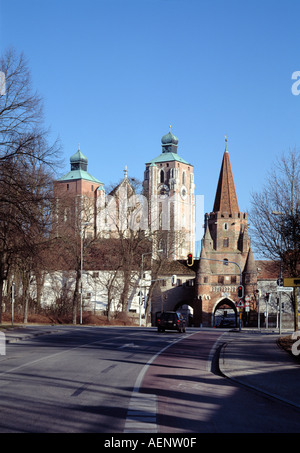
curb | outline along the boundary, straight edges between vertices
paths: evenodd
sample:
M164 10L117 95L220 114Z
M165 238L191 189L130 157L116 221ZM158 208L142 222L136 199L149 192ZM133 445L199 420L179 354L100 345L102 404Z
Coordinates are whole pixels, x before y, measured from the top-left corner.
M225 343L221 345L219 355L219 369L223 376L231 381L240 385L244 387L255 391L267 397L277 400L281 402L300 409L300 405L294 402L259 387L243 382L243 380L236 377L231 373L229 367L226 367L226 348L230 343Z
M23 340L27 340L32 338L41 336L45 335L49 335L56 332L51 330L52 331L44 331L32 333L26 333L17 335L10 338L9 339L9 335L7 335L5 331L1 331L5 334L5 340L6 344L10 344L19 342Z

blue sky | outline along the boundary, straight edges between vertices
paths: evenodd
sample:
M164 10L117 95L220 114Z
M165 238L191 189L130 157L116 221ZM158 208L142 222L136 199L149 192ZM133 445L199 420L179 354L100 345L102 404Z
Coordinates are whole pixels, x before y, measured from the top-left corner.
M0 0L0 53L10 46L25 53L32 72L33 86L45 100L45 124L51 127L53 139L60 136L65 165L60 174L69 172L69 159L81 143L81 150L89 159L88 171L107 185L122 178L124 166L128 166L129 175L142 179L146 162L160 154L162 137L172 124L172 131L179 139L178 154L194 165L196 193L205 196L205 212L212 210L224 148L224 134L229 136L228 145L241 212L250 210L250 192L260 189L274 160L284 152L300 145L300 97L292 94L292 72L300 70L300 0L98 0Z

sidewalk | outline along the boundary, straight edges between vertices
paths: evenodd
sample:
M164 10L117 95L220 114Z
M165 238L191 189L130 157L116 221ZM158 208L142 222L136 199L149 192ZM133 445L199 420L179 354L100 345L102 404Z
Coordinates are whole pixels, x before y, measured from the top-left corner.
M0 331L5 334L5 339L7 344L12 343L16 343L16 342L24 340L43 335L48 335L58 331L57 326L45 325L41 325L37 326L33 325L26 325L18 327L10 327L3 329L0 328Z
M300 408L300 364L293 360L293 357L279 347L276 342L279 336L278 333L266 332L245 331L237 332L233 332L224 333L222 337L223 346L220 353L219 362L220 371L227 377L234 381L246 386L264 393L269 396L279 399L284 402Z

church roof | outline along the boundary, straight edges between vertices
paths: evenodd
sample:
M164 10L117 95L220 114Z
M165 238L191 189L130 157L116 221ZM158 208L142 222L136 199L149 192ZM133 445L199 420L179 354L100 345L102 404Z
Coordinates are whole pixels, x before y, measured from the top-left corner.
M177 154L177 148L179 140L178 139L175 135L171 133L171 126L169 126L170 129L168 133L161 138L162 148L162 153L157 157L146 163L151 165L159 163L176 161L179 162L192 166L192 165L182 158Z
M254 257L251 246L249 249L247 258L244 270L244 273L249 274L256 274L257 272L257 266L255 262Z
M153 164L165 162L176 161L193 166L190 164L182 158L176 153L170 152L164 152L157 157L153 159L149 162L147 163Z
M93 182L97 184L104 184L94 177L89 173L87 171L88 158L82 153L80 149L80 144L78 150L78 151L70 157L71 170L66 174L57 180L60 182L77 180L81 180L81 179Z
M198 274L211 274L210 262L209 261L207 258L207 255L205 251L205 247L202 247L199 263Z
M229 155L226 141L226 146L224 154L217 188L213 210L213 212L220 212L235 213L239 212L239 208L237 198L233 176Z
M164 135L161 140L162 145L168 145L172 144L177 146L179 141L177 137L171 133L171 129L168 134Z
M88 158L81 152L80 147L77 152L69 158L71 163L76 163L85 162L87 165L88 161Z
M88 172L81 169L77 169L79 170L72 170L57 180L61 182L65 181L69 181L82 179L97 183L98 184L102 184L100 181L88 173Z

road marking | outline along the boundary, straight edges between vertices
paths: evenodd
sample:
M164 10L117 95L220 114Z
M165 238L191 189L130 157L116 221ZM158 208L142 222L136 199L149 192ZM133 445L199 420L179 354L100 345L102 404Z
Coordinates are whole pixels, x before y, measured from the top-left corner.
M124 433L157 433L158 430L156 418L157 414L157 395L153 394L145 394L139 393L140 388L145 375L151 365L156 359L158 357L169 348L179 342L195 334L194 332L192 333L181 337L171 342L152 357L143 367L136 380L132 393L125 422Z
M207 372L211 372L212 365L212 361L216 351L218 347L222 344L223 336L227 335L228 332L225 332L219 336L215 342L212 347L210 351L208 359L206 365L206 370Z
M128 343L123 345L119 347L118 348L118 349L131 348L139 348L139 346L134 344L135 343Z
M86 390L86 389L90 384L88 383L86 383L84 384L76 390L75 390L73 394L71 394L71 397L76 397L78 396Z
M136 393L131 396L131 399L128 408L127 416L124 429L124 433L157 433L156 412L157 414L157 396L153 394L146 394Z
M35 360L27 362L21 365L12 368L7 370L0 373L0 377L4 376L5 375L10 374L18 370L35 364L41 362L51 359L60 355L62 355L81 348L95 344L101 344L108 343L112 341L112 339L107 339L103 340L99 340L83 344L66 349L57 353L49 354L51 355L41 357ZM117 337L116 336L114 340L124 338L121 336Z

